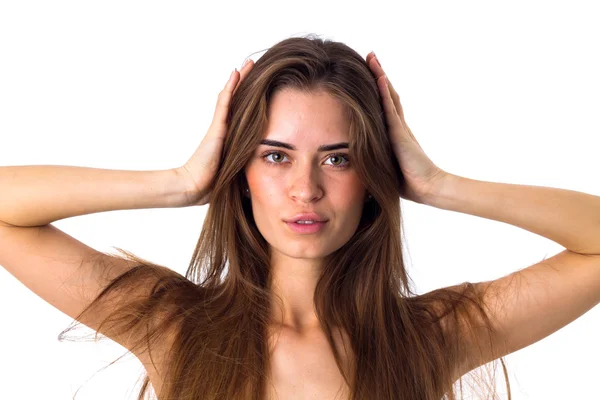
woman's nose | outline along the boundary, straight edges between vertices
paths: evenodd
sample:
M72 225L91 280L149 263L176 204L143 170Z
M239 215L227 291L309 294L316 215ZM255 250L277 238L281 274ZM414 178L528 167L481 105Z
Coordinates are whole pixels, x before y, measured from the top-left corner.
M318 172L311 168L307 167L296 175L289 191L289 195L296 200L306 202L311 202L323 196L323 189L318 176Z

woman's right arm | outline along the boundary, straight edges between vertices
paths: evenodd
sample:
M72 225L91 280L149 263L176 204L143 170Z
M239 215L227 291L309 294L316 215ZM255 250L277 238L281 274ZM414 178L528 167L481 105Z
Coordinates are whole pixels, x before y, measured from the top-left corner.
M10 166L0 168L0 265L33 292L60 311L75 319L106 286L109 282L134 266L132 262L97 251L50 224L54 221L73 216L113 210L180 206L186 197L177 170L155 171L122 171L63 166ZM95 309L93 315L87 313L80 322L97 331L100 324L112 310L107 307ZM127 348L138 338L127 335L120 337L110 332L99 332ZM146 285L129 288L125 296L145 295L152 289ZM143 358L136 354L145 365Z
M0 224L11 226L30 227L47 225L57 220L80 215L116 210L181 207L187 203L186 188L182 187L184 182L177 169L150 171L128 171L69 166L60 166L35 165L31 166L12 166L0 167Z
M219 96L213 121L206 135L187 163L178 168L156 171L126 171L66 166L14 166L0 167L0 265L37 295L61 311L75 319L111 281L134 266L132 262L97 251L51 225L53 221L80 215L116 210L180 207L206 204L211 197L212 183L218 170L225 135L227 131L226 120L230 100L238 84L249 72L254 64L250 60L240 72L234 71ZM101 322L111 313L110 306L106 305L106 309L97 311L80 322L97 331ZM152 285L140 285L127 289L122 298L148 295ZM99 332L128 348L138 339L128 334L123 337L116 337L109 332Z

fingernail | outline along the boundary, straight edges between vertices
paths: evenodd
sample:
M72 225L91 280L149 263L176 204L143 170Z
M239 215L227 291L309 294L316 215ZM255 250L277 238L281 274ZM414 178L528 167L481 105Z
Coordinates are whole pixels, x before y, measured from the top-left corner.
M377 57L378 56L374 56L375 59L379 66L381 67L381 65Z
M238 69L234 69L234 70L231 74L229 78L230 81L234 75L234 74L237 70Z
M246 59L242 65L242 69L249 61L249 59Z

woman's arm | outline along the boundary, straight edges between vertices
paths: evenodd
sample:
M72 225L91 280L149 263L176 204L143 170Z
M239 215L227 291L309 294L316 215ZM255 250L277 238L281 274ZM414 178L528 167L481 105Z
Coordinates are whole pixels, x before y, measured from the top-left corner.
M176 169L152 171L134 171L88 168L87 167L34 165L35 166L12 166L0 167L0 224L27 227L47 225L57 220L75 216L115 210L182 207L187 201L183 184L184 180L180 178Z
M600 255L600 197L585 193L562 189L481 181L450 174L447 176L427 199L425 204L442 209L464 213L510 224L548 238L575 253L591 255Z
M459 326L455 333L459 339L464 359L460 363L459 375L530 345L546 337L570 323L600 303L600 197L584 193L561 189L479 181L448 174L448 179L435 190L435 195L427 199L426 204L439 208L473 215L514 225L545 237L567 248L553 257L494 280L474 283L474 287L483 300L492 324L492 343L488 342L487 330L471 330L466 326Z

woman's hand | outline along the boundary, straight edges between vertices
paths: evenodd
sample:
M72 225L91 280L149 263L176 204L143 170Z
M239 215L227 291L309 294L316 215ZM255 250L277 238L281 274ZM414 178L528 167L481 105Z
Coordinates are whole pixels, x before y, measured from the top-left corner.
M383 100L384 112L389 131L390 141L406 182L406 186L401 193L401 197L421 204L426 204L426 199L438 191L440 186L448 174L437 166L428 158L410 130L405 121L399 96L387 78L374 53L368 53L366 60L367 64L375 76L380 94Z
M189 160L182 166L176 169L179 179L183 179L183 187L187 187L186 194L187 202L184 206L204 205L209 203L212 191L213 180L218 171L222 149L227 129L226 120L229 109L230 101L239 84L249 72L255 63L250 59L244 64L239 72L235 70L230 77L223 90L219 93L216 107L211 125L199 146Z

